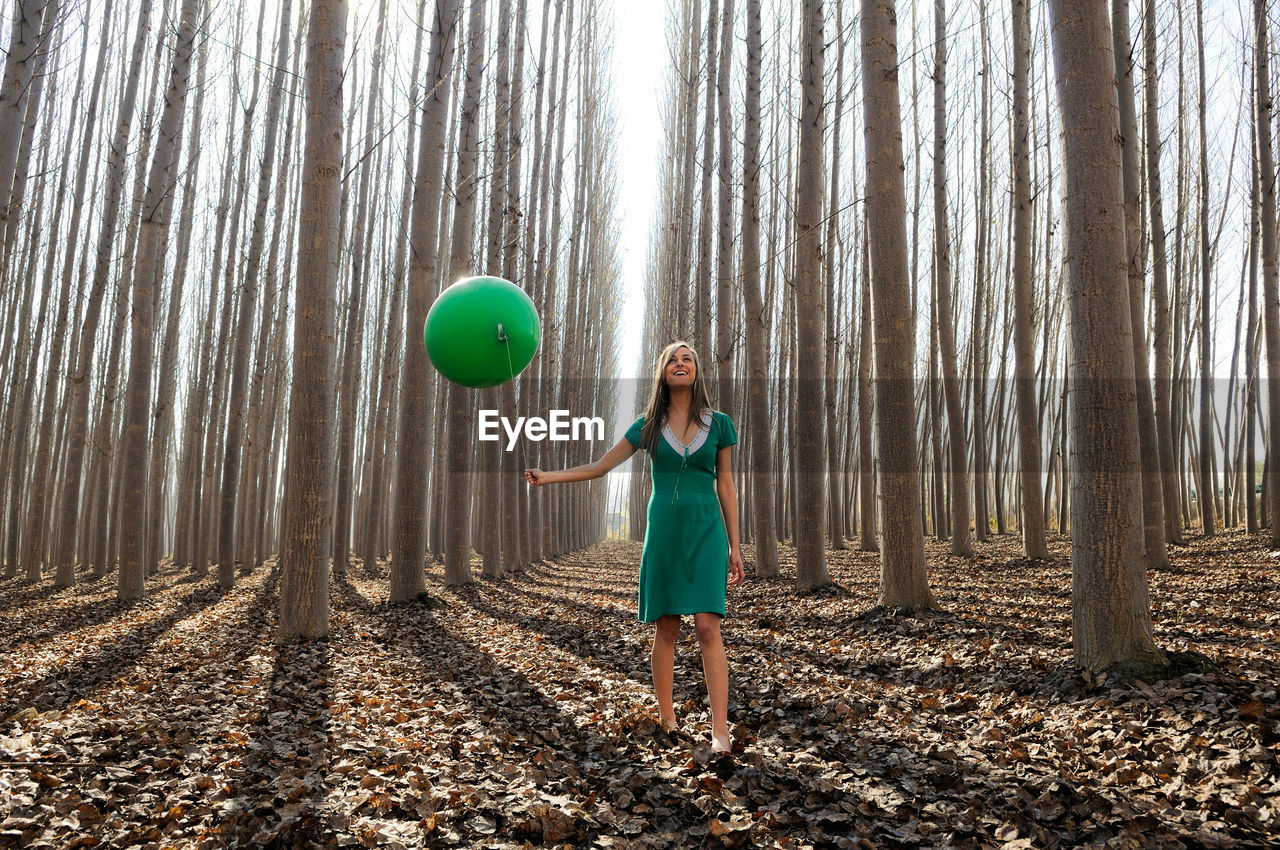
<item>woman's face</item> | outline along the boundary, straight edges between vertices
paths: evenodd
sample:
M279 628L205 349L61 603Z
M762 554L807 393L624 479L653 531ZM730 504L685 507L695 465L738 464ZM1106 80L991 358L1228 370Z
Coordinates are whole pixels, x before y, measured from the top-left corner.
M696 363L692 352L687 347L681 346L670 357L664 368L664 373L667 384L671 387L692 387L696 376Z

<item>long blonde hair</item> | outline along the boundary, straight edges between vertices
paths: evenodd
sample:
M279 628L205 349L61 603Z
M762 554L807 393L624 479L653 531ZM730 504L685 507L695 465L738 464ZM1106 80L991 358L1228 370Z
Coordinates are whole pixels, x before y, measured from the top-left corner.
M700 359L696 350L687 341L677 340L664 347L657 361L651 393L645 412L640 441L640 447L652 454L656 451L657 444L662 428L667 424L670 399L670 389L665 376L665 368L680 347L688 348L693 357L695 365L695 378L692 388L692 395L689 414L691 420L701 423L703 412L712 409Z

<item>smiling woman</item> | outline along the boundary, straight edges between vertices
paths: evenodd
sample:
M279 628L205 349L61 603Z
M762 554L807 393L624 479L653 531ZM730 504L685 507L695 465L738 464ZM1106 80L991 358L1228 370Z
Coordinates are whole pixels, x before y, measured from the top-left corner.
M679 634L681 616L693 614L711 708L713 750L727 753L733 747L727 724L728 672L719 623L726 611L726 587L740 585L745 575L740 555L736 492L731 473L731 447L737 443L736 427L728 416L712 409L696 352L687 342L677 341L665 347L657 363L647 412L632 423L623 439L598 462L560 471L526 470L526 479L534 485L599 478L642 447L650 456L653 488L648 508L646 531L639 575L638 619L656 623L651 663L655 694L664 727L674 732L678 724L673 705L674 646Z

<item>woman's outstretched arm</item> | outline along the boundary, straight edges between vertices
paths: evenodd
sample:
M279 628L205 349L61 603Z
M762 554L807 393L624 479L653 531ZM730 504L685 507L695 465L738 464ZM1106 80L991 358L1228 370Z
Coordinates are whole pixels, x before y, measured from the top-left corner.
M528 483L535 486L551 483L562 483L589 480L601 477L630 457L637 449L624 437L598 461L563 470L543 471L539 469L525 469L525 476Z

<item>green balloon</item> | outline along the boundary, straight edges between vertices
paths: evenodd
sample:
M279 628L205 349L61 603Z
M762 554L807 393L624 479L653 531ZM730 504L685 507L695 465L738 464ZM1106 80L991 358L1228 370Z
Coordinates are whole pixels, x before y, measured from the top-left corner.
M533 301L519 286L499 277L479 276L460 280L443 290L429 311L424 328L424 340L429 358L437 370L449 380L466 387L481 388L500 385L520 374L530 363L538 347L540 336L539 318Z

